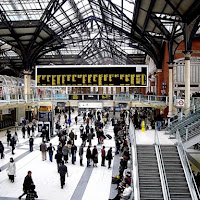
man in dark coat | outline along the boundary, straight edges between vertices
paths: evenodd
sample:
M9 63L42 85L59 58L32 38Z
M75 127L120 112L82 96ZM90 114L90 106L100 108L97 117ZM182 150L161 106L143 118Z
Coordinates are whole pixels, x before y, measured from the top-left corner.
M80 166L84 166L83 165L82 161L83 159L84 145L82 143L79 149L80 162Z
M64 161L62 161L62 163L60 167L59 166L60 179L61 183L61 187L63 190L63 185L65 185L65 176L66 172L68 177L68 174L67 168L64 164Z
M87 167L91 166L90 165L91 153L90 146L88 146L86 154L87 162Z
M31 129L29 125L28 124L27 131L28 139L30 137L30 133Z
M0 148L1 160L4 156L4 146L2 142L0 140Z
M25 138L25 133L26 129L24 125L22 128L22 133L24 140Z
M28 175L25 177L23 185L23 194L17 198L19 199L23 198L21 197L23 196L28 193L27 192L29 189L30 191L31 186L33 183L32 176L32 172L30 171L28 171Z
M108 161L108 169L112 167L110 167L111 165L111 160L113 159L112 152L112 147L110 147L110 149L108 151L106 158Z
M33 147L34 141L33 137L31 136L29 140L30 153L31 152L33 151Z

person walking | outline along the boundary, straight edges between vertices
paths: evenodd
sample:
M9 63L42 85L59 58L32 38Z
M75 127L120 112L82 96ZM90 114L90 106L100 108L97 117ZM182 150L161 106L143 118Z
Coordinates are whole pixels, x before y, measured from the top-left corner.
M111 168L111 160L113 159L112 152L112 148L111 146L107 153L106 159L108 160L108 169Z
M0 149L1 159L4 158L4 146L2 142L0 140Z
M59 174L59 168L61 164L62 160L62 151L61 153L58 149L56 155L55 153L55 157L57 164L57 168Z
M32 184L30 188L27 192L26 200L35 200L35 198L38 198L37 192L35 190L35 185Z
M7 146L9 146L9 143L11 139L12 135L11 136L11 132L8 128L5 135L7 136Z
M25 133L26 129L24 125L22 128L22 135L25 140Z
M82 143L84 146L85 148L86 143L87 135L85 131L84 131L82 135L81 134L82 142Z
M30 133L31 129L29 125L27 127L27 133L28 139L30 137Z
M28 190L30 190L32 184L34 184L32 178L32 172L30 171L28 171L28 173L24 180L23 187L23 194L18 197L18 199L20 199L25 195L27 194Z
M12 149L12 155L16 154L14 152L15 146L15 142L14 135L10 140L10 145Z
M34 125L33 123L31 128L32 132L32 137L35 137L35 133L34 135L35 129Z
M14 135L15 144L15 146L18 141L19 143L18 135L16 131Z
M52 163L53 159L52 161L53 158L53 151L55 151L55 149L52 145L52 143L50 143L49 148L48 146L47 150L49 153L49 158Z
M98 159L98 152L96 147L95 145L92 151L93 167L97 167Z
M69 151L67 143L62 149L62 153L64 158L65 163L68 163L68 157Z
M71 123L71 119L69 118L68 117L68 122L70 128Z
M42 159L43 161L46 160L46 155L47 147L45 141L43 141L43 142L40 146L40 150L42 153Z
M87 162L87 167L91 166L90 165L91 153L90 146L88 146L86 154Z
M105 150L105 146L103 146L103 148L101 150L101 155L102 159L101 166L105 166L105 157L106 153Z
M68 171L66 165L64 165L64 161L62 161L61 164L60 168L59 166L59 170L61 185L62 190L63 188L63 187L65 184L65 176L67 172L67 178L68 176Z
M14 182L14 178L16 175L16 168L15 163L13 158L11 156L10 161L11 162L9 162L7 170L6 170L8 174L9 179L11 182L12 184Z
M82 163L83 159L84 145L82 143L80 147L79 148L79 150L80 162L80 166L83 166L83 161Z
M31 152L33 151L33 147L34 141L33 137L31 136L29 140L30 153Z

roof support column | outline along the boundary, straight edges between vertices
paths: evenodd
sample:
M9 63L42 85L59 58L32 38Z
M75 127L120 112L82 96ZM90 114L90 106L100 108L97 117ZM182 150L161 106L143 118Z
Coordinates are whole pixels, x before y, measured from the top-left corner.
M169 71L169 89L168 94L169 98L169 102L168 107L169 105L168 117L172 117L173 115L173 63L168 63Z
M157 95L161 95L162 85L162 69L157 69L157 79L156 92Z
M187 51L183 52L185 55L185 114L188 114L190 111L190 59L192 51Z
M30 71L24 71L24 92L26 101L28 99L30 99L30 94L31 94L30 90L31 86L31 76L32 72Z

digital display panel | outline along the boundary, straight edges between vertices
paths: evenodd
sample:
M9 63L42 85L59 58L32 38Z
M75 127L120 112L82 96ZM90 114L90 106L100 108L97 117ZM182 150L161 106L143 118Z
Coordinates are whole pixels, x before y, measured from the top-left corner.
M121 66L115 65L109 66L111 65L105 66L106 65L98 66L79 65L75 66L61 66L36 66L36 86L46 86L44 87L51 86L57 86L55 87L62 86L82 86L80 87L89 86L100 86L98 87L107 86L115 86L136 87L148 87L148 70L147 65L127 65Z

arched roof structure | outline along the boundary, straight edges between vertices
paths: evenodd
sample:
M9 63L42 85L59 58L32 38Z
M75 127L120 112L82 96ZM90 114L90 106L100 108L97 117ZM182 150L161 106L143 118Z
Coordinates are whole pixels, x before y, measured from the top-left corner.
M94 0L5 0L0 5L0 71L8 67L16 72L24 70L33 70L36 64L47 64L51 63L58 64L115 64L144 63L147 54L155 61L157 68L161 68L162 64L164 46L167 42L169 46L169 61L173 61L173 57L177 48L182 41L185 41L185 50L190 50L192 46L192 41L195 37L199 37L200 7L200 0Z

